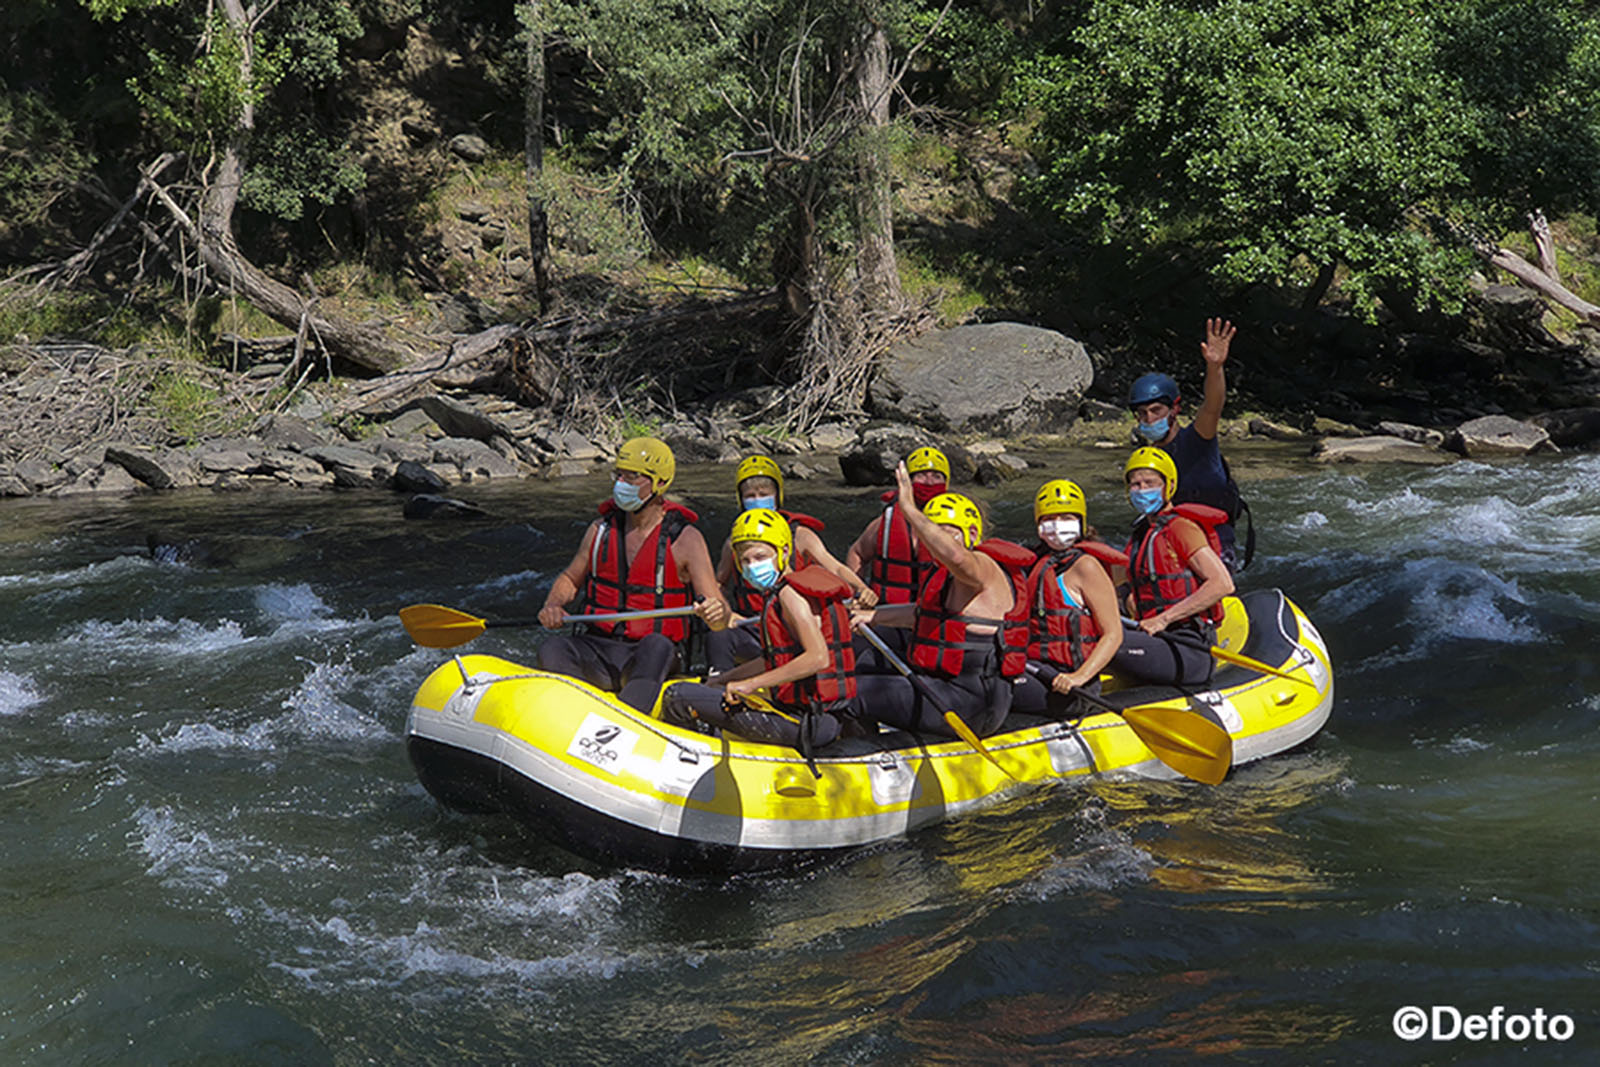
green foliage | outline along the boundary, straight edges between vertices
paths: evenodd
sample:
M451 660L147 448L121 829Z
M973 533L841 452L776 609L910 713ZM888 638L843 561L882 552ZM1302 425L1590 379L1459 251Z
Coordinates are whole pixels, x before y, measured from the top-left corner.
M7 93L0 82L0 241L38 239L57 199L87 172L92 159L75 143L74 133L67 121L33 93Z
M1473 231L1536 205L1596 198L1600 135L1600 98L1594 91L1596 20L1582 5L1468 0L1421 5L1399 0L1098 0L1064 41L1023 64L1011 100L1041 117L1034 147L1045 171L1026 187L1034 203L1109 242L1143 243L1178 221L1211 247L1218 274L1237 283L1304 281L1323 264L1345 264L1344 290L1365 308L1390 289L1451 306L1473 261L1459 240L1439 229L1444 218ZM1564 166L1560 176L1531 164L1540 153ZM1500 51L1485 63L1488 40Z
M236 429L241 423L243 416L224 402L215 389L180 371L160 375L152 384L148 398L153 410L176 436L190 442Z

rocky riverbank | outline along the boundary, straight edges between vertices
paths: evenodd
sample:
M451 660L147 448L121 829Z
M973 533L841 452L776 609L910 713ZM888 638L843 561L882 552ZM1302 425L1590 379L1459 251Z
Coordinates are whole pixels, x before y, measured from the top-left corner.
M4 447L0 449L0 495L16 497L134 492L199 487L228 490L289 486L308 489L381 488L437 496L459 485L509 479L582 477L609 462L616 440L563 428L557 416L491 394L433 392L400 402L379 417L333 425L325 416L334 407L307 390L288 409L259 414L242 429L179 445L163 422L137 410L117 411L127 400L107 386L129 355L75 346L69 352L14 348L0 379ZM767 399L756 389L665 421L653 429L686 462L733 462L753 452L772 454L796 478L842 475L850 485L886 484L895 458L932 438L951 452L959 481L994 484L1025 475L1029 464L1015 452L1047 450L1054 443L1126 447L1133 420L1121 407L1089 397L1098 369L1084 345L1053 331L1009 322L938 330L901 345L885 360L868 392L868 415L825 423L806 435L770 436L747 428L748 411ZM1548 411L1523 420L1493 412L1433 426L1379 419L1247 415L1224 421L1223 436L1302 442L1313 457L1328 462L1446 463L1460 456L1479 458L1588 447L1600 437L1599 405ZM246 371L232 385L238 389L265 376Z

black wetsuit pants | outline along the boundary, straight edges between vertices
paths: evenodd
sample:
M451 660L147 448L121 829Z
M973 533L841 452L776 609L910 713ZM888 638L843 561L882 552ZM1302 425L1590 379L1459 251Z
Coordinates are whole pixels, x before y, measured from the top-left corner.
M903 675L857 675L857 699L852 705L862 719L875 720L888 727L944 737L958 736L944 719L946 711L954 711L978 736L988 736L998 730L1012 707L1014 685L999 675L997 657L992 655L972 669L952 678L920 674L921 690ZM923 688L935 697L931 703L923 694Z
M783 708L784 714L776 714L736 704L731 708L725 705L723 687L692 683L679 683L669 689L663 703L663 719L685 726L704 722L754 741L787 746L802 751L819 748L833 741L841 734L843 709L820 709L807 713L803 710ZM801 747L803 723L809 749Z
M1210 635L1184 625L1153 636L1131 626L1124 630L1122 642L1111 663L1112 669L1140 682L1169 685L1202 685L1210 680L1213 669L1213 660L1208 650L1211 643Z
M761 657L763 653L761 641L756 625L730 626L720 631L712 630L705 634L705 648L707 667L714 673L725 673L741 663Z
M678 647L662 634L650 634L636 641L613 638L594 634L550 636L538 648L538 664L540 669L577 678L604 690L617 692L623 702L645 714L651 714L663 683L678 663Z
M1057 674L1068 673L1049 663L1030 664L1028 675L1015 686L1011 710L1017 713L1042 716L1058 720L1077 718L1099 709L1085 701L1077 699L1074 694L1082 690L1092 696L1099 696L1101 687L1098 679L1067 694L1058 693L1050 687Z

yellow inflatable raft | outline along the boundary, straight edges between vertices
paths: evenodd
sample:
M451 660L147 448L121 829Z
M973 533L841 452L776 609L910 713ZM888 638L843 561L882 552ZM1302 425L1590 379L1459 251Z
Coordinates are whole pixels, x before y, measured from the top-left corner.
M442 665L423 683L412 703L407 730L408 753L424 787L448 807L469 812L504 812L577 855L610 864L676 873L728 872L792 865L883 841L988 803L1004 793L1049 779L1116 773L1163 778L1177 777L1116 713L1102 711L1073 723L1012 715L1001 732L984 740L993 763L961 741L915 737L899 731L836 742L814 753L816 773L795 750L694 732L644 715L582 682L489 656L463 654ZM1227 598L1217 645L1282 671L1292 679L1219 662L1210 689L1181 696L1169 688L1143 687L1105 694L1118 707L1160 705L1201 711L1231 735L1235 766L1293 748L1311 738L1327 720L1334 696L1326 644L1308 619L1277 589Z

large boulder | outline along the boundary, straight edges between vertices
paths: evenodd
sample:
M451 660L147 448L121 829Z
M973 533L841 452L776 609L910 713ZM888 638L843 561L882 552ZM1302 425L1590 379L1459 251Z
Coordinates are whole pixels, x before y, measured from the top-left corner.
M995 323L933 331L895 346L886 354L881 369L868 390L868 408L876 415L919 425L938 432L1012 434L1029 432L1060 432L1074 421L1082 396L1093 382L1093 367L1083 344L1055 331L1014 323Z
M1546 430L1533 424L1502 415L1489 415L1463 422L1451 434L1446 444L1451 450L1470 458L1487 458L1524 455L1537 450L1557 450Z
M1434 465L1452 462L1455 457L1422 443L1383 434L1352 438L1331 438L1320 441L1313 449L1312 457L1322 462L1395 462Z
M1600 439L1600 407L1582 407L1550 411L1531 417L1528 422L1546 431L1552 442L1561 447L1584 447Z

